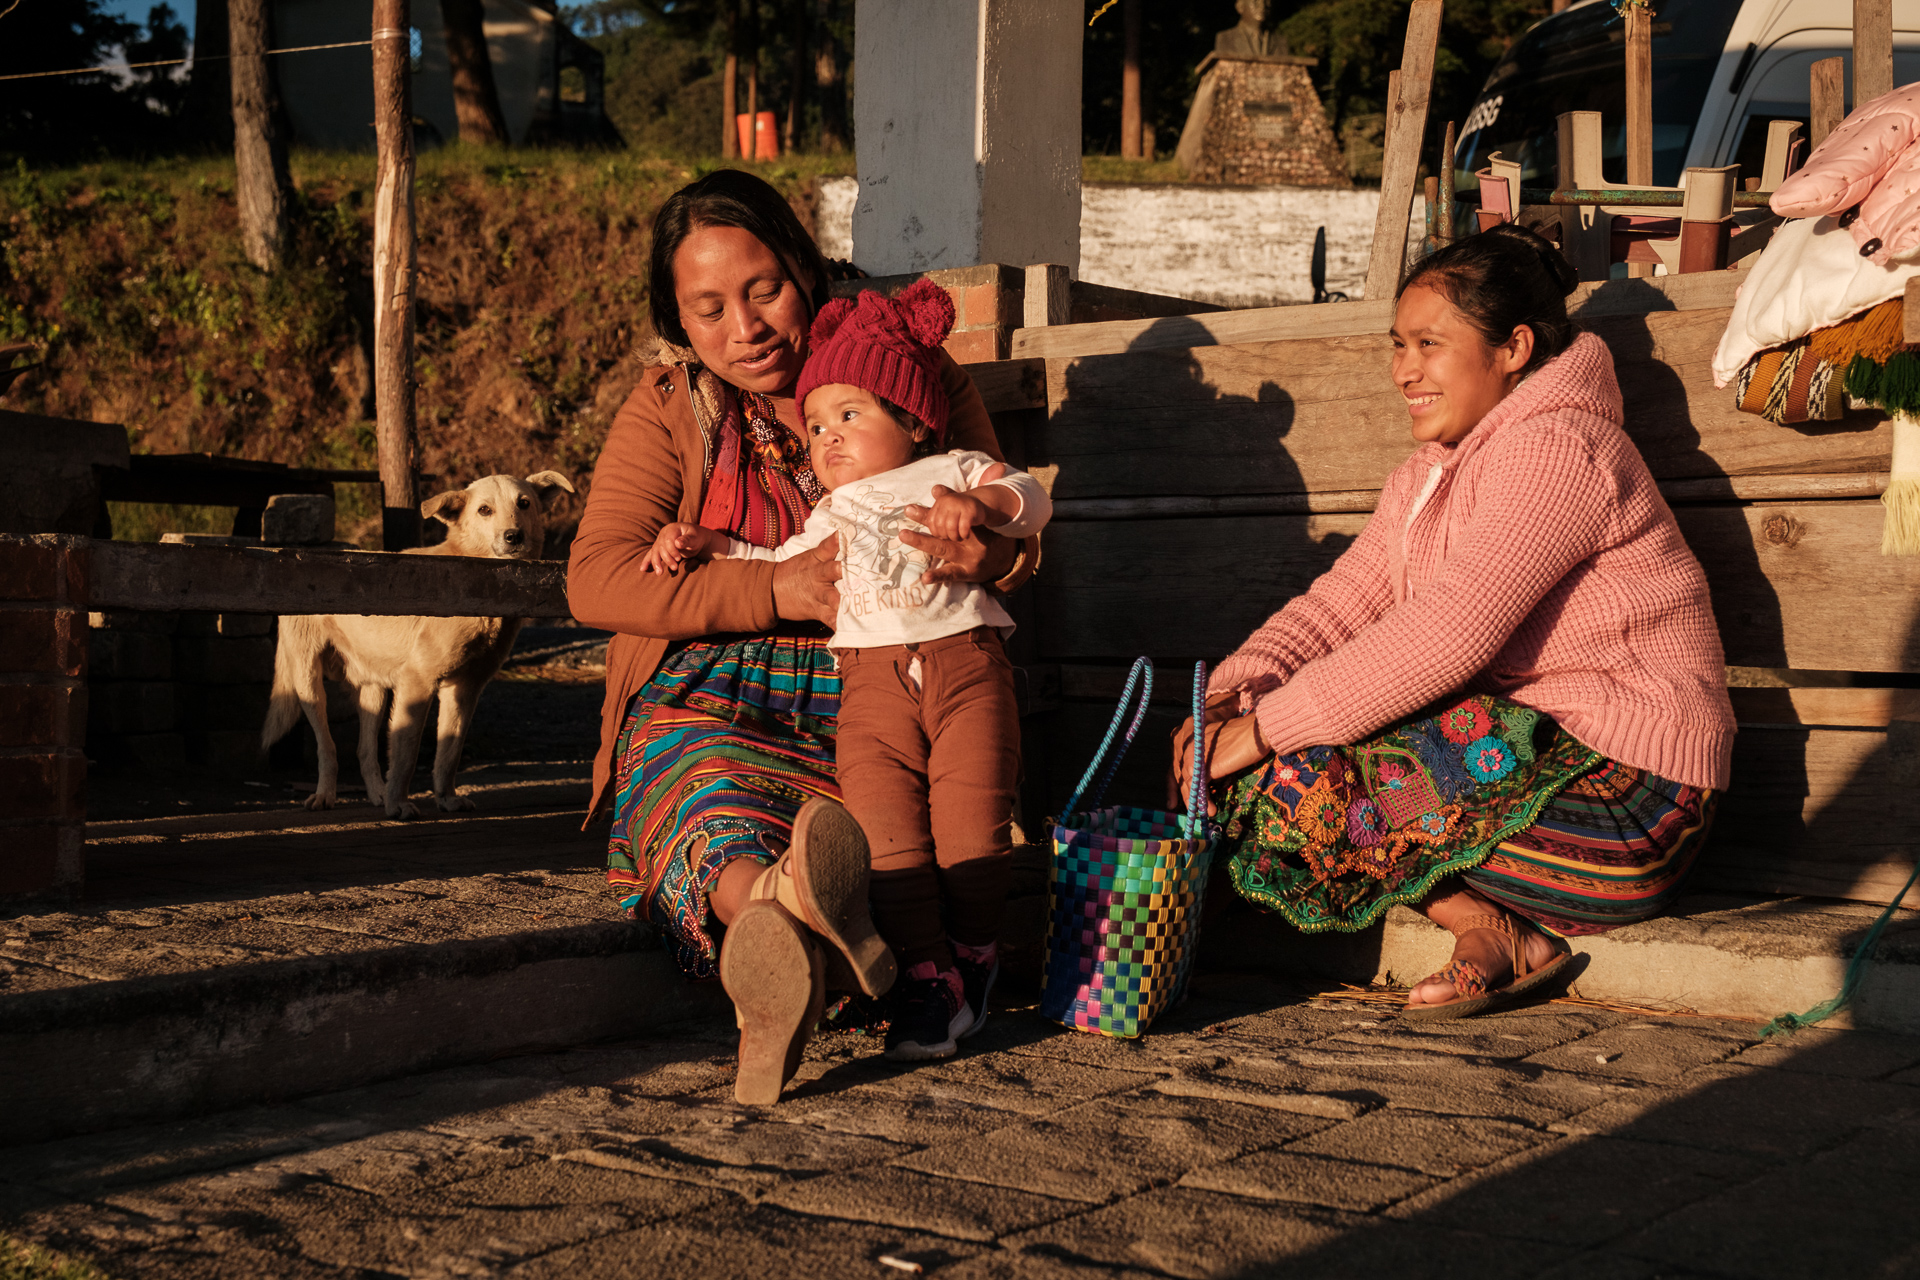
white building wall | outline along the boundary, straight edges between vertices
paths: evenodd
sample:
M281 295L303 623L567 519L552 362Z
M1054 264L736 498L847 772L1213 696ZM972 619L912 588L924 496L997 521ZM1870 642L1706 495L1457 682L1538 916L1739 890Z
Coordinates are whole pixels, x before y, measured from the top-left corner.
M1239 307L1311 302L1310 263L1316 228L1327 228L1328 254L1327 287L1357 300L1362 294L1378 201L1377 191L1101 184L1080 189L1079 242L1080 278L1095 283ZM830 257L851 259L874 274L886 274L853 252L852 213L862 189L855 178L833 178L821 182L815 214L821 248ZM1416 195L1409 226L1410 246L1424 233L1424 203Z

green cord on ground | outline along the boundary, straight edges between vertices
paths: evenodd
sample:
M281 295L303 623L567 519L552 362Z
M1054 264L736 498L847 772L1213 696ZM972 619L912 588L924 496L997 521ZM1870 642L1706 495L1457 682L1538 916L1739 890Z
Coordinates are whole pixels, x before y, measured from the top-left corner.
M1801 1014L1783 1013L1767 1023L1760 1032L1763 1039L1781 1032L1790 1032L1816 1024L1835 1014L1851 1000L1864 968L1886 926L1920 876L1920 863L1914 872L1885 908L1856 947L1855 953L1845 972L1841 989L1834 997Z

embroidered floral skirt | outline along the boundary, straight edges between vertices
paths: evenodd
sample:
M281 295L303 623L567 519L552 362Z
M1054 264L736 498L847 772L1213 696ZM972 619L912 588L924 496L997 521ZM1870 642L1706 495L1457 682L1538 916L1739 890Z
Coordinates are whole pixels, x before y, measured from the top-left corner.
M809 798L840 796L832 757L841 683L824 637L770 636L720 643L693 641L671 650L653 679L635 694L614 750L615 818L609 842L608 879L625 908L660 929L682 970L692 977L717 976L717 926L711 922L707 896L727 863L742 855L769 864L787 841L796 812Z
M1399 724L1350 747L1317 747L1278 757L1233 783L1221 808L1221 853L1239 893L1308 932L1363 929L1396 903L1415 904L1450 874L1554 934L1596 933L1660 913L1677 893L1704 840L1717 796L1611 760L1587 747L1543 714L1492 696L1476 696Z

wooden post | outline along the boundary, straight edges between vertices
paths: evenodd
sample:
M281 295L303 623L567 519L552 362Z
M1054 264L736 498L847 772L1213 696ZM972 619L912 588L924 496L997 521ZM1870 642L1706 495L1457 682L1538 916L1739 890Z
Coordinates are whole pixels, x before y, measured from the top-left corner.
M1130 159L1147 158L1142 143L1142 124L1140 46L1143 0L1122 0L1123 60L1120 143L1122 157Z
M383 550L394 551L418 545L421 527L415 487L416 449L413 363L416 250L414 195L415 154L412 129L409 0L374 0L372 36L377 160L374 217L374 377L379 465L383 490Z
M1406 234L1423 141L1442 11L1442 0L1413 0L1400 70L1390 75L1387 121L1380 198L1364 293L1367 301L1393 297L1405 264Z
M759 123L758 77L760 58L760 0L746 0L747 82L747 133L741 144L744 159L759 159L758 127Z
M1644 188L1652 186L1651 71L1651 10L1645 3L1635 3L1625 9L1625 121L1626 183L1627 187ZM1651 264L1637 263L1629 266L1629 278L1650 278L1654 273Z
M1060 264L1034 264L1025 268L1023 308L1023 325L1029 329L1071 323L1071 279L1068 267Z
M1844 97L1845 58L1833 57L1813 62L1810 74L1810 145L1817 148L1843 119L1845 114Z
M722 158L733 158L739 155L736 88L738 64L738 0L724 0L723 13L726 46L722 82Z
M1439 247L1438 211L1440 203L1440 178L1429 174L1423 184L1425 233L1421 249L1422 256L1429 255Z
M1853 101L1856 108L1893 90L1891 0L1853 0L1854 72Z
M285 250L287 234L286 189L289 184L285 142L277 136L271 80L266 55L269 45L268 0L233 0L230 6L231 102L235 133L236 197L244 250L251 264L265 272L277 270Z
M1453 120L1446 123L1440 167L1441 202L1438 214L1438 236L1441 245L1450 244L1454 238L1454 215L1456 179L1454 165L1454 156L1457 143L1457 125Z

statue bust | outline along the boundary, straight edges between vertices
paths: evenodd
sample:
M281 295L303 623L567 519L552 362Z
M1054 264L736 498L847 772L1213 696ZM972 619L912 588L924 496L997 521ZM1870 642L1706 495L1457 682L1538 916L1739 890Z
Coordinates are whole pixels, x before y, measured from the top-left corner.
M1265 28L1269 7L1269 0L1237 0L1236 7L1241 19L1237 26L1217 33L1214 54L1223 58L1264 58L1274 56L1286 56L1289 52L1288 41Z

